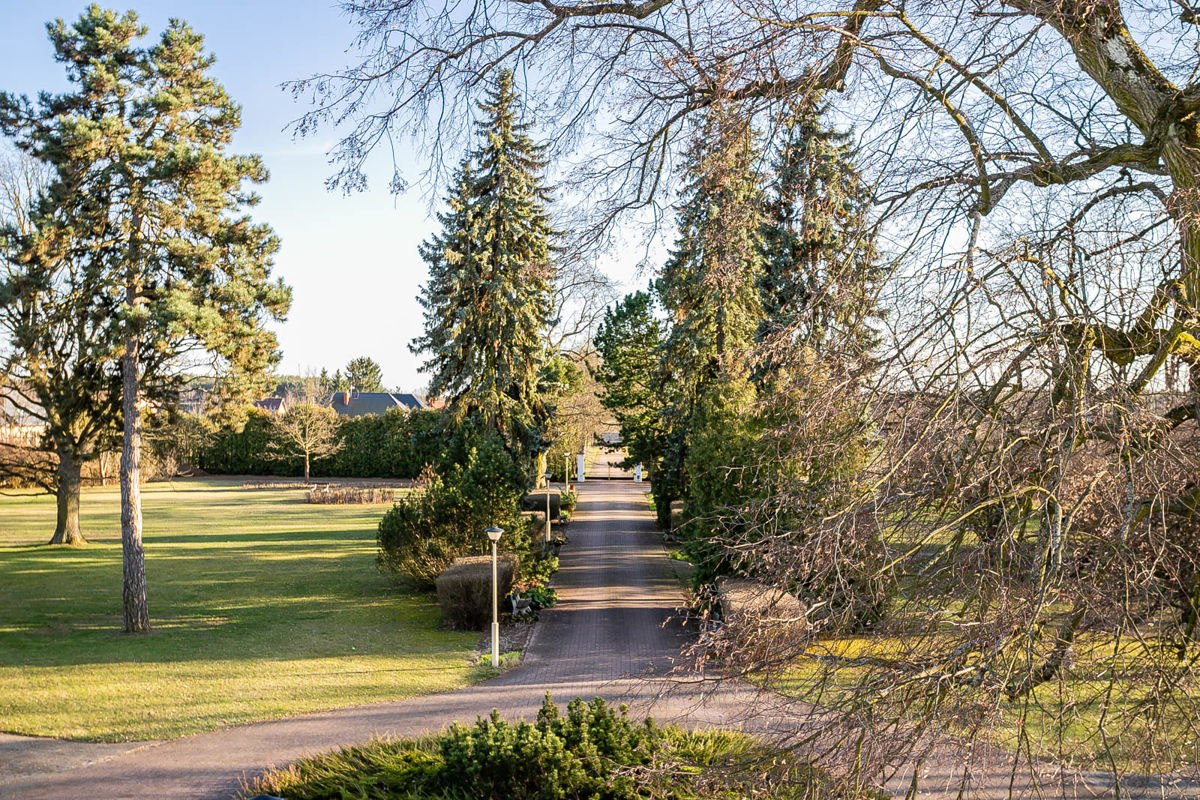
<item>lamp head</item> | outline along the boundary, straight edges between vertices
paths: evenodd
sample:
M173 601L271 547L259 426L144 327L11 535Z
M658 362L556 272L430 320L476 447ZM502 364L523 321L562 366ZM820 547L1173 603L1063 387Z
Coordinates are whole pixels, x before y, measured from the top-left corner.
M505 532L500 527L488 527L485 532L491 542L498 542L501 536Z

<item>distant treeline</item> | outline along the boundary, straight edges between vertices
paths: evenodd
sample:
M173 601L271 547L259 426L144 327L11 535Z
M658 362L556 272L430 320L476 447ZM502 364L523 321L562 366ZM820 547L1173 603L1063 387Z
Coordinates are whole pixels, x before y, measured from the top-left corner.
M344 445L333 455L313 460L313 476L365 478L416 478L424 465L437 463L444 448L443 436L440 430L441 412L433 410L407 412L396 409L382 415L369 415L344 420L339 430ZM196 454L196 466L209 473L290 476L303 476L302 458L279 458L272 453L272 414L255 410L241 430L220 429L212 433Z

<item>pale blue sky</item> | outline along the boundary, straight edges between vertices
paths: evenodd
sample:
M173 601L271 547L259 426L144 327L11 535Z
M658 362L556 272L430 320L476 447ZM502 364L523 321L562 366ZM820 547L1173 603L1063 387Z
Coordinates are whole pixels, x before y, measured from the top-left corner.
M214 72L243 110L243 126L235 141L235 151L261 154L271 172L271 181L259 190L264 199L254 216L272 225L283 242L275 270L294 290L294 302L288 321L278 329L284 357L282 372L339 367L357 355L369 355L382 365L387 386L414 389L426 383L406 345L420 330L423 318L415 297L427 274L416 247L436 226L428 211L427 187L416 186L406 195L394 197L385 189L392 167L382 160L371 173L372 190L349 197L324 190L323 181L330 171L325 155L334 133L325 130L320 139L295 140L282 129L305 109L279 88L281 82L349 64L345 50L355 32L331 0L129 0L101 5L122 10L132 7L156 38L170 16L183 18L206 37L207 48L217 56ZM76 19L87 2L0 0L0 89L33 95L44 89L59 91L67 87L62 67L53 61L44 26L52 18ZM409 162L403 172L412 179L420 175L421 165Z

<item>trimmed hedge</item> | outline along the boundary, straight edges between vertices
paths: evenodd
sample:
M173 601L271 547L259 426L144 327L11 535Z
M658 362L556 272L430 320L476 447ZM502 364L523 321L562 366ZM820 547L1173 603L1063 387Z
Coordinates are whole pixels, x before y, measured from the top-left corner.
M492 560L490 555L459 558L436 578L438 600L444 621L454 629L483 630L492 620ZM504 598L511 592L517 568L517 558L511 554L503 554L497 558L497 570L498 598Z
M446 445L442 431L442 413L434 410L407 412L396 409L381 415L370 415L343 420L340 429L343 445L337 453L312 461L313 476L330 477L415 479L426 464L439 464ZM242 430L222 429L215 432L207 446L199 453L197 466L211 474L232 474L298 476L303 475L303 460L298 457L281 459L271 457L268 447L272 437L272 415L262 410L251 411Z

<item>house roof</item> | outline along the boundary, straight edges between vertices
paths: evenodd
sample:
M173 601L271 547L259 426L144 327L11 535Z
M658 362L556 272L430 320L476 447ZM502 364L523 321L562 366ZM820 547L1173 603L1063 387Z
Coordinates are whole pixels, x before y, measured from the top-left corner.
M285 410L285 403L283 397L268 397L254 402L254 407L273 413L280 413Z
M334 392L329 404L340 416L355 417L373 414L383 414L392 409L415 410L424 406L414 395L402 393L348 391L350 392Z

